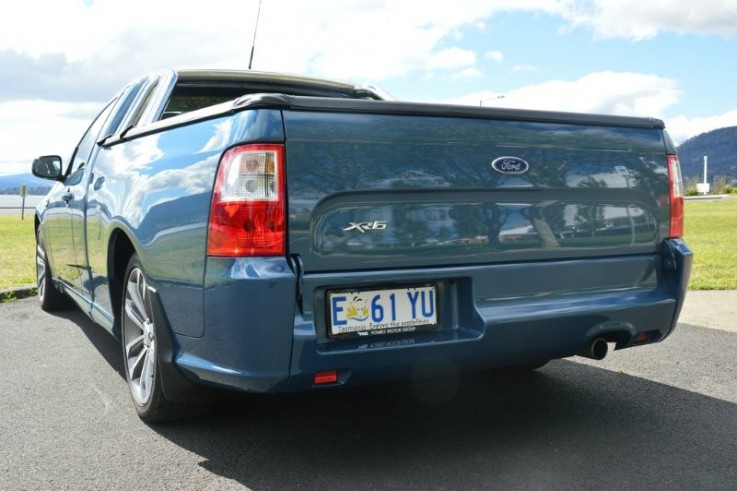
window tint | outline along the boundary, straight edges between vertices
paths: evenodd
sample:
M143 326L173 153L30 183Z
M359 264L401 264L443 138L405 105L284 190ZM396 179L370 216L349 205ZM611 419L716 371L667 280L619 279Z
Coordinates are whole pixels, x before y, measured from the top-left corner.
M122 98L120 104L106 129L107 135L102 136L106 136L114 134L118 131L123 119L128 112L129 108L144 85L147 79L142 79L132 84L128 90L123 92Z
M87 161L97 140L98 135L107 120L114 105L111 101L96 118L85 133L79 143L75 151L68 170L73 174L82 169Z
M142 101L139 105L129 124L132 126L137 126L142 116L149 104L156 91L159 82L158 80L152 84L148 87L145 95Z
M172 93L161 117L163 119L203 108L238 98L249 92L238 87L177 87Z
M161 117L163 119L232 100L248 94L263 93L279 93L298 96L310 96L348 98L362 97L355 93L333 91L296 85L269 83L212 83L184 82L177 85L173 90Z

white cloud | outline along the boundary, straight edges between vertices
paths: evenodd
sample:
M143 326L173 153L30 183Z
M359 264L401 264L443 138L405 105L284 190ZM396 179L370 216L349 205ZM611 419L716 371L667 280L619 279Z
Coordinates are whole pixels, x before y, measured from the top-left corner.
M502 62L504 58L504 56L503 52L497 50L493 50L485 53L484 57L498 63Z
M31 161L27 162L13 161L0 161L0 175L9 175L26 174L30 172L31 166Z
M426 68L432 70L450 70L460 68L464 68L472 66L476 63L476 55L471 51L453 47L454 48L443 49L430 59L429 59L425 65Z
M716 116L690 118L683 115L666 118L666 114L678 104L681 94L675 81L662 77L635 73L599 72L590 74L573 81L560 80L525 86L503 94L490 91L481 91L450 99L431 101L441 103L540 110L547 110L655 117L664 119L668 132L678 145L689 138L718 128L737 125L737 110L732 110Z
M470 67L464 69L459 72L450 75L450 78L454 80L467 80L483 78L483 73L478 69L474 67Z
M47 154L59 154L66 161L71 154L76 144L96 114L102 110L102 105L93 103L88 104L53 103L45 101L16 101L0 103L0 127L3 133L2 160L17 165L26 165L26 170L30 168L30 163L35 156Z
M658 117L679 101L680 92L674 80L652 75L624 72L598 72L589 74L572 81L556 80L522 87L503 94L497 94L489 92L476 93L446 102L453 102L477 105L479 100L489 99L484 105L530 109L627 115L649 116Z
M521 73L526 72L534 72L538 71L538 67L531 65L517 65L513 67L513 72L517 72Z
M382 80L418 71L433 70L446 51L463 49L444 46L444 41L458 37L462 27L485 31L489 19L499 12L522 11L556 15L571 27L584 26L592 29L602 36L625 36L637 39L651 37L661 30L737 35L737 0L722 0L694 5L692 0L532 0L457 0L453 2L427 0L419 9L414 2L390 2L383 0L321 0L314 2L291 0L271 0L263 3L255 56L255 68L346 78ZM138 75L170 66L247 67L258 1L208 0L206 11L222 13L217 15L204 14L200 4L169 0L127 0L123 8L118 0L25 0L6 10L0 20L0 50L34 58L54 54L67 61L66 71L80 81L103 77L116 87ZM499 51L489 51L484 56L500 63L504 55Z
M0 103L0 132L2 132L2 143L0 147L0 175L10 175L30 172L32 160L37 156L50 154L59 155L67 162L75 146L90 123L103 107L99 104L59 103L37 100L33 101L16 101Z
M668 131L676 144L680 144L687 139L712 130L724 127L737 126L737 110L732 110L719 115L708 117L699 117L689 118L682 115L671 118L665 120Z
M26 0L17 3L0 18L0 50L35 59L52 54L66 62L66 70L78 80L113 78L109 83L116 88L135 76L166 67L247 67L258 2L254 0L236 3L229 0L208 0L205 14L200 4L169 0L127 0L123 8L118 0L97 0L87 4L79 0ZM450 64L453 69L475 63L476 55L461 49L445 46L444 41L461 37L461 28L484 30L488 19L498 12L513 10L538 11L562 14L567 0L528 0L521 5L515 0L457 0L453 2L427 0L420 9L414 2L390 2L382 0L321 0L314 2L291 0L271 0L263 3L254 59L254 69L294 72L340 78L382 80L414 72L431 70ZM460 55L460 60L446 59L449 53Z
M563 17L570 22L572 27L583 26L593 29L600 37L621 37L639 40L651 38L663 31L683 33L714 34L728 36L737 36L737 0L722 0L695 2L691 0L583 0L575 3L563 11Z

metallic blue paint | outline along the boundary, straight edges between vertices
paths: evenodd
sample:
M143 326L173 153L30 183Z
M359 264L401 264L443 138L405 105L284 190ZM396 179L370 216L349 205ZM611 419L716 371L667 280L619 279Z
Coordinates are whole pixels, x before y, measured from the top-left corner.
M111 239L116 233L122 233L132 242L148 275L156 283L174 332L196 337L203 335L205 321L203 314L206 238L208 216L213 182L220 156L227 148L244 141L276 142L284 139L280 113L272 110L254 110L149 134L103 147L98 154L94 169L94 182L101 183L90 188L87 206L87 223L91 281L95 289L95 304L107 316L115 316L113 299L109 295L109 258Z
M678 295L688 279L686 274L677 284L664 280L661 257L657 255L638 255L613 259L558 261L536 264L509 264L405 270L380 270L362 273L321 273L304 276L302 283L303 304L297 310L290 309L297 281L289 263L281 259L208 259L206 315L209 329L203 339L176 337L180 349L175 363L197 381L249 391L273 392L311 389L314 372L338 369L342 386L403 379L417 375L417 369L436 362L462 370L479 369L534 362L551 358L571 356L592 340L603 336L621 348L631 347L638 332L649 332L653 342L665 338L675 326L674 314L682 307ZM326 313L326 292L331 289L397 284L399 278L404 283L435 283L439 287L441 307L440 327L434 331L392 336L378 336L339 340L327 338ZM690 264L690 252L680 250L678 260Z
M469 119L455 119L393 115L285 111L290 221L290 250L304 261L305 271L320 271L412 267L455 264L549 260L658 252L669 225L667 170L662 131L651 128L594 127L577 124ZM535 163L526 174L504 175L490 169L490 160L507 155L512 147L517 158ZM385 230L362 233L345 229L350 223L385 221Z
M180 352L176 359L178 366L196 378L214 384L261 392L274 391L285 386L289 374L295 313L296 277L289 264L284 258L208 258L205 285L204 315L206 320L205 336L199 339L177 336Z

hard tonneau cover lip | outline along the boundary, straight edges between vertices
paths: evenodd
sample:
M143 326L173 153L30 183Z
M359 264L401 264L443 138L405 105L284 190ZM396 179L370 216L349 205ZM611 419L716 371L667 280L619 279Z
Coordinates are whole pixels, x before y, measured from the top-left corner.
M508 120L531 122L541 122L658 129L664 129L665 125L662 120L655 118L596 114L485 107L407 102L296 96L281 94L253 94L236 99L233 109L260 108L274 108L304 111L320 111L377 114L411 115Z
M320 97L294 96L277 93L259 93L246 95L235 100L218 104L139 127L133 128L124 135L115 135L99 143L106 147L130 139L199 121L225 116L249 109L269 109L303 111L372 114L385 114L403 116L418 116L505 120L523 122L539 122L565 124L654 129L664 129L665 125L662 120L654 118L531 110L439 104Z

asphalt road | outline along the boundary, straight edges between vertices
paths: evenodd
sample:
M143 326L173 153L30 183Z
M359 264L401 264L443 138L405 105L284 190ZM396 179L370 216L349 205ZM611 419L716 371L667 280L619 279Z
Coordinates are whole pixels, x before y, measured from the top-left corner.
M577 359L555 361L533 375L517 378L485 373L433 382L284 396L232 396L206 418L163 426L147 426L139 421L131 405L122 372L119 349L113 339L76 310L55 316L40 312L35 297L0 305L0 490L31 489L198 490L253 489L583 489L737 489L737 333L683 325L669 339L658 345L612 353L603 363L590 363Z

